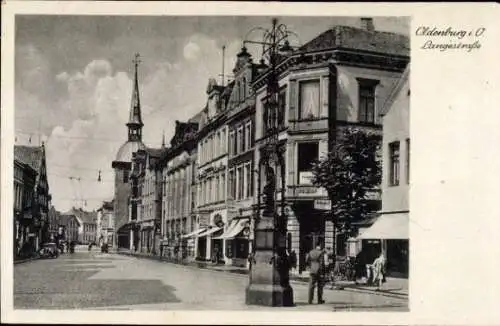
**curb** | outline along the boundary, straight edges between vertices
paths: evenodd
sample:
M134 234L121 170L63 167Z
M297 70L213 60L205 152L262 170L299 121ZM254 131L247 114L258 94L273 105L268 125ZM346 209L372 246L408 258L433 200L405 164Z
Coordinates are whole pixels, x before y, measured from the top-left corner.
M138 258L147 259L182 266L192 267L193 268L218 272L234 274L242 276L244 275L248 275L248 272L242 273L235 272L234 270L226 270L215 268L211 268L207 266L200 266L195 263L178 263L161 259L159 257L153 256L140 255L122 252L116 252L116 254L128 256ZM378 291L374 289L363 288L361 287L354 287L346 286L341 289L337 289L337 291L346 291L362 293L367 293L384 296L403 299L408 299L408 294L386 291L382 290ZM301 278L290 277L290 282L297 284L307 284L309 280Z

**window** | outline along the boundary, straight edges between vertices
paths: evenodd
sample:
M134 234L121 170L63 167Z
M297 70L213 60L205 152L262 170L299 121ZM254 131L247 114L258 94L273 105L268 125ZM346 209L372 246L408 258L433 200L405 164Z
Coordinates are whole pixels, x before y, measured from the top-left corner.
M215 183L215 201L219 201L220 199L219 185L220 179L218 175L217 175L215 179L216 180Z
M406 139L406 181L408 185L410 181L410 139Z
M245 126L245 132L246 146L245 150L249 150L252 146L252 142L251 135L252 135L251 130L252 125L251 121L249 122L247 122Z
M225 175L224 172L221 176L221 183L220 187L221 193L221 200L225 200L226 198L226 193L225 189L226 191L225 184Z
M286 93L287 95L286 88L281 90L280 91L278 98L278 112L277 117L278 127L280 130L284 127L285 123L286 102Z
M298 143L298 184L310 184L313 176L312 171L312 163L318 159L319 151L319 142L308 142L304 143Z
M241 153L242 151L242 145L244 141L242 138L243 138L243 134L241 126L240 128L239 126L237 130L236 139L235 154Z
M237 199L242 199L244 196L244 189L245 191L244 182L244 175L243 166L239 166L237 170L238 184L238 188Z
M221 154L225 154L226 152L225 143L226 145L226 135L225 130L222 130L221 133L221 145L220 143L221 149Z
M358 78L359 86L359 122L371 123L375 123L375 89L378 83L378 80L370 80Z
M229 172L229 176L228 185L229 191L228 191L230 199L235 199L236 185L235 175L235 171L234 169L230 169Z
M389 156L390 162L389 169L390 167L389 176L389 185L394 186L400 185L399 184L399 172L400 168L399 163L400 157L400 146L399 141L397 141L389 144Z
M123 183L128 183L129 179L129 172L128 170L124 170L123 175Z
M299 87L299 119L309 119L319 117L320 107L320 84L319 80L312 80L308 81L300 82Z
M229 155L231 156L235 155L234 147L235 141L235 135L234 131L231 131L229 134Z
M242 126L238 128L238 134L242 135L240 136L239 151L240 153L245 151L246 147L246 140L245 136L244 127Z
M252 186L252 179L251 166L250 164L246 164L245 167L245 198L248 198L252 196L251 190Z
M246 79L247 78L243 77L241 87L242 85L242 101L244 101L245 100L247 95L246 92Z
M222 151L221 140L221 132L217 132L217 136L216 149L216 156L217 156L221 155Z

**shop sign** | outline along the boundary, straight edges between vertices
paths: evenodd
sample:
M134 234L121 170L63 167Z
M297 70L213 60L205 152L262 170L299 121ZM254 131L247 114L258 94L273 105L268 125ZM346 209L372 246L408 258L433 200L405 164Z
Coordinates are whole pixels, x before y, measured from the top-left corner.
M321 210L331 210L332 206L331 204L331 200L321 200L319 199L314 201L314 209Z
M299 183L302 184L312 184L312 180L314 176L312 172L310 171L305 171L303 172L299 172Z

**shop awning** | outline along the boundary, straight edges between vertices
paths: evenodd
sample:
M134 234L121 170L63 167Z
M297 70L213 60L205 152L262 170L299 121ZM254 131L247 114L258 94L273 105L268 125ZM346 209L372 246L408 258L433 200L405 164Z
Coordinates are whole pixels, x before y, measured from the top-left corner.
M207 230L205 228L201 228L201 229L196 230L188 234L180 236L182 237L180 238L184 238L182 239L193 237Z
M198 237L204 237L212 234L220 230L222 230L222 228L220 227L213 227L211 228L210 228L204 232L203 232L199 234L198 233Z
M384 214L380 215L374 223L368 228L358 236L358 239L409 239L409 217L408 213L399 213L395 214Z
M220 236L213 239L231 239L236 237L245 227L248 222L248 219L240 219L236 220L232 220L230 225L226 231Z

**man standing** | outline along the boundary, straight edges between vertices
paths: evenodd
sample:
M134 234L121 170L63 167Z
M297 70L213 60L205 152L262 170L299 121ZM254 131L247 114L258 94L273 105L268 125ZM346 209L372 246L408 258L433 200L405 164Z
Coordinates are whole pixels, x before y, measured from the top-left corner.
M324 300L322 299L323 289L323 279L325 268L324 253L320 245L317 245L315 249L311 250L307 255L306 262L310 267L309 292L308 303L312 304L313 299L314 295L314 288L317 287L318 304L324 303Z

